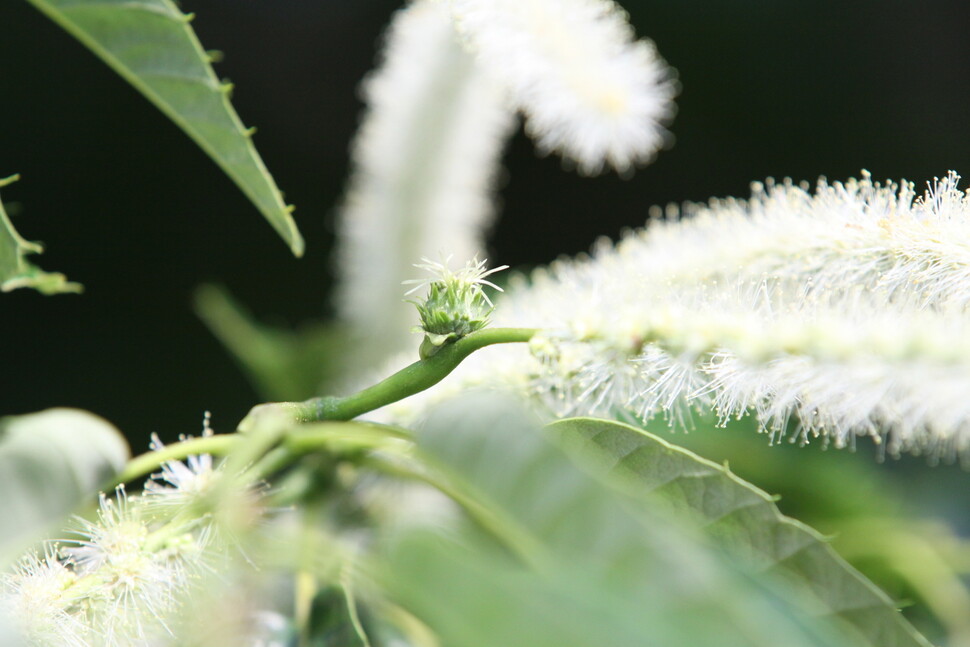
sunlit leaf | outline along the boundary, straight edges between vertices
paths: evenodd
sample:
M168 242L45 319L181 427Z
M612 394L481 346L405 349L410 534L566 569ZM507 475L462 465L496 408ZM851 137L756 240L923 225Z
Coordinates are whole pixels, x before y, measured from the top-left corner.
M80 41L146 97L183 130L222 168L261 212L297 256L302 255L304 244L280 192L251 141L251 132L244 127L229 100L230 85L219 82L210 64L210 58L203 49L189 23L193 16L181 12L172 0L27 0Z
M829 614L850 623L872 646L925 646L930 644L910 626L887 596L834 552L821 535L807 526L782 515L769 495L737 477L728 470L639 429L611 421L588 418L575 418L552 423L548 428L577 462L613 483L640 502L640 510L648 515L659 503L696 520L708 536L734 556L757 570L779 574L809 597L820 614Z
M127 442L117 429L105 420L85 411L60 408L24 415L0 418L0 496L3 513L0 517L0 561L11 556L10 552L18 550L93 495L123 468L130 454Z
M79 292L83 289L79 284L68 282L64 274L45 272L28 262L25 257L30 254L39 254L44 250L40 244L24 240L14 228L1 202L0 203L0 291L7 292L19 288L31 288L47 295L68 292ZM19 177L13 176L5 179L0 179L0 187L5 187Z

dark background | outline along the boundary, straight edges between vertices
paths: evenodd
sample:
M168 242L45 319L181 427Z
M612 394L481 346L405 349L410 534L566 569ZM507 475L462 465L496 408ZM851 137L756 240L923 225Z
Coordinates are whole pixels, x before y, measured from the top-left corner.
M347 150L361 109L355 86L374 61L376 40L397 2L386 0L184 0L203 45L226 53L216 72L235 83L234 103L246 125L259 127L255 142L289 201L297 205L296 219L307 241L307 256L295 260L253 207L189 139L96 58L22 0L2 0L0 12L0 178L19 171L24 179L3 192L21 234L48 246L38 263L86 285L84 296L43 297L25 290L0 296L0 414L22 413L53 406L78 406L103 415L128 433L139 452L153 430L166 439L199 431L204 409L212 410L215 429L229 431L258 398L234 363L191 311L192 290L203 282L221 282L262 319L294 325L328 311L332 215L347 174ZM906 178L921 184L950 170L970 169L970 38L970 4L964 0L851 2L630 0L624 3L640 34L653 39L682 82L674 146L626 182L614 176L583 178L562 171L558 158L538 159L526 138L517 135L507 154L502 216L492 239L491 261L517 266L548 262L560 254L585 251L596 237L643 223L650 205L748 193L749 182L767 177L844 179L868 168L877 179Z

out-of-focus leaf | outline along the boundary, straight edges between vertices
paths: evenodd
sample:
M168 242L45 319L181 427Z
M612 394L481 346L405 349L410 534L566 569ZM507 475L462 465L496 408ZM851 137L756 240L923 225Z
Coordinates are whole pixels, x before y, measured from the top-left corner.
M904 618L886 595L834 552L821 535L803 524L782 515L769 495L737 477L728 470L639 429L617 422L588 418L577 418L554 422L549 429L572 457L596 475L619 485L622 490L638 499L644 512L649 513L660 503L695 520L717 544L727 549L729 553L757 570L780 573L805 596L811 598L819 613L832 615L849 623L874 647L902 646L923 647L929 644Z
M334 377L345 364L348 338L344 330L336 324L318 324L296 331L273 327L258 322L223 288L207 284L197 291L195 300L196 312L212 332L233 355L262 397L268 400L281 401L303 400L320 394L322 386Z
M26 261L25 257L29 254L40 254L43 250L41 245L23 239L14 228L1 202L0 203L0 291L7 292L19 288L32 288L46 295L69 292L80 292L82 288L80 284L68 282L63 274L45 272ZM0 179L0 187L6 186L17 179L17 175L4 179Z
M966 488L966 472L955 465L937 465L918 457L903 457L889 463L878 460L885 447L861 438L853 451L826 448L824 441L805 444L788 440L772 443L758 428L757 421L749 417L720 424L714 416L695 417L691 432L671 434L668 422L658 418L645 425L631 423L718 464L728 463L733 473L764 490L781 496L778 506L782 513L800 520L831 538L831 546L844 558L893 599L908 601L902 613L933 644L970 644L970 561L962 557L970 554L970 538L962 537L952 521L963 516L959 511L970 508L970 489Z
M658 418L645 424L629 421L633 425L717 464L729 463L733 473L767 491L782 494L781 510L825 533L835 532L842 527L842 522L864 516L888 516L904 513L905 492L868 447L868 439L861 439L857 451L839 451L818 441L807 445L789 440L772 443L753 416L723 422L712 416L694 416L691 433L671 432L669 422Z
M0 517L0 561L10 557L10 552L22 549L24 544L34 539L92 495L123 468L130 455L128 445L119 431L106 421L86 411L57 408L31 414L0 418L0 498L3 502Z
M255 205L297 256L303 255L304 243L278 188L251 141L252 132L244 128L229 100L230 85L219 82L210 64L210 58L203 49L189 23L193 15L183 14L172 0L27 0L80 41L138 90L194 140L227 174Z
M628 509L628 498L575 467L561 451L543 438L540 427L501 403L463 400L431 416L418 444L444 465L440 473L483 505L498 508L545 549L527 566L485 539L485 532L471 526L437 535L430 533L406 536L391 550L387 574L391 589L402 602L437 632L443 645L459 647L533 647L644 646L683 647L701 645L736 646L859 645L827 620L813 617L798 594L770 576L756 577L737 567L697 533L660 507L648 515Z

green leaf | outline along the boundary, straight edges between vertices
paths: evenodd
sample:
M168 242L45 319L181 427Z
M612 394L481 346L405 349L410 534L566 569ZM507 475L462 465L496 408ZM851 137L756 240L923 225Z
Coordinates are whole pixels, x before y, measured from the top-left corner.
M316 322L295 330L272 326L259 322L221 286L205 285L198 289L195 296L195 311L210 330L233 356L262 397L268 400L304 400L326 391L323 387L351 365L348 357L351 347L347 331L336 324Z
M738 559L760 571L778 573L813 601L819 612L840 618L855 628L868 644L880 647L923 647L930 645L902 616L886 595L834 552L822 536L807 526L782 515L769 495L737 477L728 470L639 429L612 421L578 417L553 423L548 428L574 459L639 501L641 510L650 511L659 502L680 513L690 515L709 536Z
M192 15L182 13L172 0L27 0L80 41L138 90L194 140L234 181L286 242L297 257L303 254L304 243L278 188L251 141L252 132L244 128L229 100L230 85L219 82L210 64L210 60L189 24Z
M29 254L39 254L44 250L40 244L24 240L14 228L1 202L0 203L0 291L8 292L18 288L31 288L48 295L69 292L82 292L82 286L76 283L68 282L63 274L44 272L24 259ZM20 178L15 175L8 178L0 178L0 188L4 187Z
M656 509L649 515L630 510L627 498L576 467L558 448L544 438L539 425L497 401L461 400L431 416L418 444L435 458L426 463L450 484L444 491L460 490L477 505L493 509L519 527L511 535L528 534L543 550L531 560L518 560L480 526L468 525L438 534L423 532L392 542L386 572L388 586L400 601L439 634L442 644L460 647L586 647L590 645L688 647L713 644L721 647L834 646L861 644L846 637L828 620L815 618L801 596L771 575L754 576L728 559L698 533L665 510Z
M711 610L688 605L673 610L670 598L637 596L627 598L602 586L595 586L577 567L559 563L554 571L544 574L526 569L485 550L472 550L455 539L428 534L409 536L393 553L391 589L439 634L441 644L459 647L586 647L603 644L612 647L723 645L771 644L766 642L750 643L730 638L739 632L727 631L712 615ZM812 644L796 641L788 645ZM774 624L769 616L765 624Z
M0 517L0 562L17 552L95 493L123 468L130 455L127 443L118 430L105 420L85 411L59 408L31 414L0 418L0 496L4 513Z

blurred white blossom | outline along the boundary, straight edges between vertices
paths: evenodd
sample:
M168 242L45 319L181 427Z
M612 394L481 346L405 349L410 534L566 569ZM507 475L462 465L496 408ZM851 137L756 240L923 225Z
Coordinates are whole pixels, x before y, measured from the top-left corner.
M144 490L150 503L165 506L185 506L189 504L201 502L211 491L216 480L216 471L213 467L213 457L207 454L189 456L185 461L167 461L162 464L160 472L153 475L145 484ZM153 433L151 445L153 451L161 450L165 445ZM212 434L207 426L204 436Z
M151 644L169 633L168 625L190 593L193 579L201 565L206 546L202 534L191 527L159 527L152 523L138 497L129 498L120 487L115 498L102 496L97 517L92 520L80 520L70 533L73 537L48 546L43 557L28 554L11 573L5 575L0 586L0 604L10 612L29 646L92 645L107 647Z
M219 516L206 510L219 504L207 498L217 472L209 456L194 456L186 463L167 461L160 473L149 480L142 495L129 495L120 487L112 498L101 494L98 512L93 518L78 518L64 539L48 544L42 555L29 553L8 573L0 576L0 614L13 620L27 647L137 647L187 644L183 633L177 631L196 611L191 609L194 602L208 597L236 572L224 568L232 546L218 526ZM238 631L233 644L245 644L247 627L253 632L262 625L256 621L256 607L239 605L234 616L220 615L220 626ZM252 633L252 644L273 644L259 641ZM231 644L220 640L204 644Z
M86 620L104 645L129 645L149 642L152 636L166 633L168 619L177 611L183 598L187 597L192 577L201 566L205 548L203 533L160 531L151 527L136 499L131 502L120 488L115 499L102 496L97 520L81 520L73 547L62 548L62 552L79 577L90 576L90 589L87 593Z
M866 172L861 179L831 184L822 179L812 193L807 183L755 183L750 201L714 200L708 205L686 205L682 214L670 209L671 223L659 221L619 242L616 254L645 271L684 284L741 276L754 280L787 281L801 290L837 292L848 287L863 286L889 300L897 297L914 298L918 305L938 307L947 304L962 308L970 303L970 240L966 235L970 202L963 191L958 190L959 176L951 172L919 196L911 183L874 183Z
M5 574L0 579L0 607L3 611L2 618L13 623L29 645L55 645L67 647L84 647L89 644L91 630L76 611L76 599L70 592L70 587L77 577L59 557L55 548L49 548L41 555L30 553L23 558L14 572Z
M456 18L457 25L481 67L505 84L516 106L526 115L526 129L542 152L557 152L576 163L582 173L599 173L606 165L624 173L636 164L651 161L667 136L662 124L672 116L676 84L651 42L637 39L624 11L611 0L447 0Z

